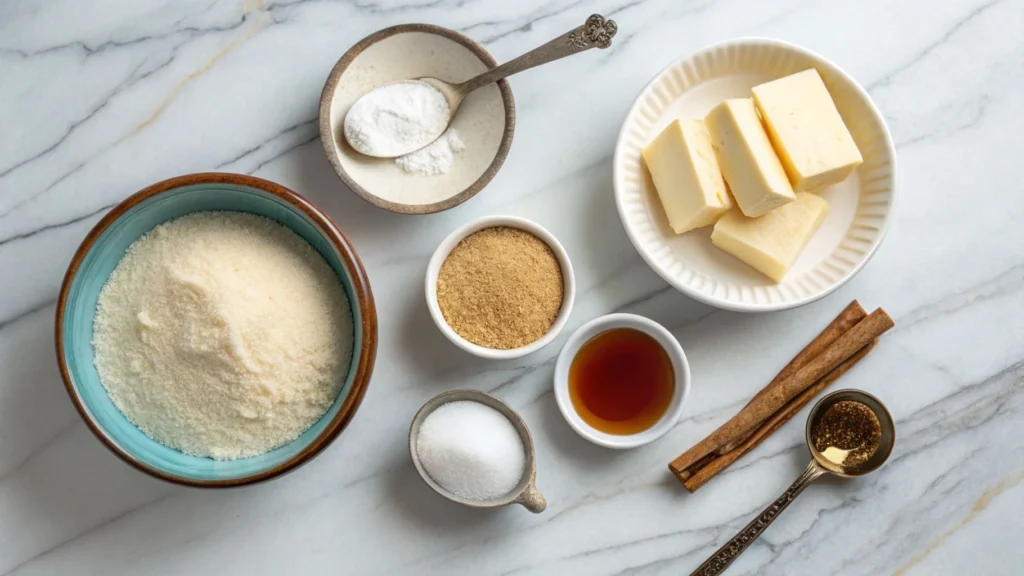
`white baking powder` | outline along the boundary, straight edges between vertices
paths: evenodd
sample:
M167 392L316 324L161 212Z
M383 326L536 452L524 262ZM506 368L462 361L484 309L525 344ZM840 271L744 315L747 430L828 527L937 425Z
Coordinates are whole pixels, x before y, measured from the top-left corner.
M397 165L407 172L430 176L438 175L447 173L453 164L455 154L463 151L465 147L456 130L453 128L429 145L417 151L395 159Z
M442 135L449 122L449 106L443 94L431 85L418 81L406 81L386 85L372 91L355 102L347 112L344 123L345 138L357 151L374 156L385 157L397 157L423 148Z
M475 401L458 401L442 405L427 416L421 424L416 441L417 456L426 473L445 490L463 498L480 501L487 501L507 495L517 486L524 472L526 455L522 440L515 427L504 415L493 408Z
M235 212L200 212L162 224L131 245L101 291L94 321L94 362L102 382L116 406L147 435L162 444L192 455L231 459L258 455L290 442L317 421L334 402L346 378L352 357L353 323L349 303L336 274L309 244L290 230L266 218Z

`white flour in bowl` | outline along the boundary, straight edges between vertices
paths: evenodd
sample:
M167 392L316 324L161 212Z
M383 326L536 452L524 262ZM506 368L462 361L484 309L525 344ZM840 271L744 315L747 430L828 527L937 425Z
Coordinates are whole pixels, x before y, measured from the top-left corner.
M100 292L94 323L94 362L104 387L123 414L155 441L192 455L228 460L258 455L291 442L329 410L346 378L351 361L354 333L350 305L339 280L322 256L292 231L264 217L234 212L200 212L162 224L132 244Z

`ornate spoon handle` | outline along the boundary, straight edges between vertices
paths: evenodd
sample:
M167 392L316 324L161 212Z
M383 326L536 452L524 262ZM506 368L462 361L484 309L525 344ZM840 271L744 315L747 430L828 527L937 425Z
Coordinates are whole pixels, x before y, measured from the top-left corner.
M786 509L802 492L808 485L827 472L815 462L811 461L802 475L775 501L771 504L735 536L693 572L690 576L714 576L721 573L755 540L761 535L782 511Z
M533 50L456 86L457 92L464 96L482 86L520 72L594 47L605 48L610 47L612 39L617 32L617 24L612 20L606 20L602 15L594 14L589 17L584 24Z

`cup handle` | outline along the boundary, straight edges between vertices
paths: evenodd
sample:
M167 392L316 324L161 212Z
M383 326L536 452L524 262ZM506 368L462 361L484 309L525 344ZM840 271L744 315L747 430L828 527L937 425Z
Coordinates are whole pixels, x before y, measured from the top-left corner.
M546 509L547 503L545 498L536 488L531 482L517 498L516 502L522 505L532 513L541 513Z

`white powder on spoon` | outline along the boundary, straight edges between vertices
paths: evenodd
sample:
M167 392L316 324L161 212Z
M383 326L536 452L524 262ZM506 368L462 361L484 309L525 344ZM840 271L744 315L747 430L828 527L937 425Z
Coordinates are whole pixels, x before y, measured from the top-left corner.
M513 424L500 412L479 402L469 401L457 401L442 405L429 414L421 424L416 441L417 456L428 475L445 490L466 499L480 501L489 501L509 494L519 482L524 472L526 456L522 439Z
M375 157L395 157L397 165L407 172L429 176L447 173L453 164L455 154L465 148L455 129L445 131L450 118L450 109L444 95L430 84L418 81L406 81L386 85L374 90L357 100L346 114L343 127L345 138L356 151Z
M124 415L155 441L188 454L224 460L258 455L290 442L317 421L332 406L346 377L351 362L354 333L350 305L336 274L311 246L292 231L266 218L235 212L199 212L164 223L132 244L109 278L99 295L93 333L94 363L108 395Z
M357 100L347 112L344 123L345 137L356 150L373 156L392 157L403 155L417 150L429 144L440 136L448 125L450 115L447 101L441 92L425 82L409 81L389 84L376 89Z

